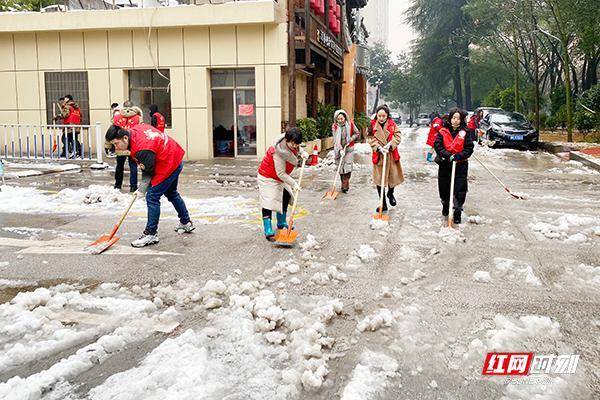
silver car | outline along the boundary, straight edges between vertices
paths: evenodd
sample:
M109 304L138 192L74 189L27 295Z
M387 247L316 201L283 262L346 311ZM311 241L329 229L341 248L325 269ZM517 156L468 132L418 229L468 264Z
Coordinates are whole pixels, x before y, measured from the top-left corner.
M429 126L430 122L431 122L428 115L424 113L422 113L418 115L417 120L417 125L420 126Z

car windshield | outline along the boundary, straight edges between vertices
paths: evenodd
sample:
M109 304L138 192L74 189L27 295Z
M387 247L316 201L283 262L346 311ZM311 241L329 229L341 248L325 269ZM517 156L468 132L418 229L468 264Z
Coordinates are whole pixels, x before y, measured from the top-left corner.
M497 113L499 114L492 114L491 117L491 121L495 123L518 123L523 124L527 123L527 121L522 115L515 113L506 114L502 113Z
M428 115L426 114L419 114L418 118L428 118Z

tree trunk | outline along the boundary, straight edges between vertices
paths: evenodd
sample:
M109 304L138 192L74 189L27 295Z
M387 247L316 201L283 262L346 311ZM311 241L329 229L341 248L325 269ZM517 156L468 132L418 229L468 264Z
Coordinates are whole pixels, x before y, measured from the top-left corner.
M457 57L455 65L454 82L454 88L455 90L457 107L462 108L463 106L463 98L461 80L460 63Z
M372 113L374 114L376 111L378 106L380 95L380 90L379 85L376 89L376 97L373 106Z
M563 48L564 54L564 63L563 68L565 83L566 100L567 122L567 140L572 143L573 139L573 118L571 85L570 62L570 56L568 50L568 39L565 35L561 35L561 43Z
M534 71L534 104L535 122L535 126L539 133L541 127L540 112L540 93L539 70L539 57L537 48L537 44L534 36L530 33L533 51Z
M514 79L514 111L519 113L519 50L515 34L514 40L515 38L515 48Z
M471 86L470 65L469 50L467 44L466 53L466 57L463 62L463 70L464 88L465 102L465 106L467 110L472 110L472 99Z

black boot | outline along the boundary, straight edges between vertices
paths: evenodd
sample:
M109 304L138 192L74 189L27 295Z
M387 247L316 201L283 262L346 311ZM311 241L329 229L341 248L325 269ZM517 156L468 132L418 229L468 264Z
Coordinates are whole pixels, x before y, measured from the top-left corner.
M389 201L390 206L392 206L393 207L397 205L396 198L395 200L394 193L394 188L388 188L387 195L387 197Z
M453 213L453 222L456 224L461 224L461 222L462 210L458 209L455 209Z
M442 214L445 218L446 217L449 215L449 202L446 202L442 201Z
M384 195L383 202L383 210L384 212L388 210L387 203ZM381 187L379 186L377 186L377 191L379 195L379 200L381 197ZM380 208L379 205L376 209L376 212L378 213L380 212Z

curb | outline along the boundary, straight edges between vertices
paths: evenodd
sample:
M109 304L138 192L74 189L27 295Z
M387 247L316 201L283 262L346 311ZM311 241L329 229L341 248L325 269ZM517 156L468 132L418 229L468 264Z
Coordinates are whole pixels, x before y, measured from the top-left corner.
M560 156L560 153L564 153L568 154L568 159L578 161L587 166L596 170L600 171L600 159L596 157L588 155L582 152L577 150L573 150L571 147L550 142L539 142L539 147L540 149L558 156Z
M41 170L25 169L21 171L15 172L5 172L4 176L6 180L25 178L30 177L47 175L55 173L70 172L81 172L82 168L75 168L71 169L49 169Z

